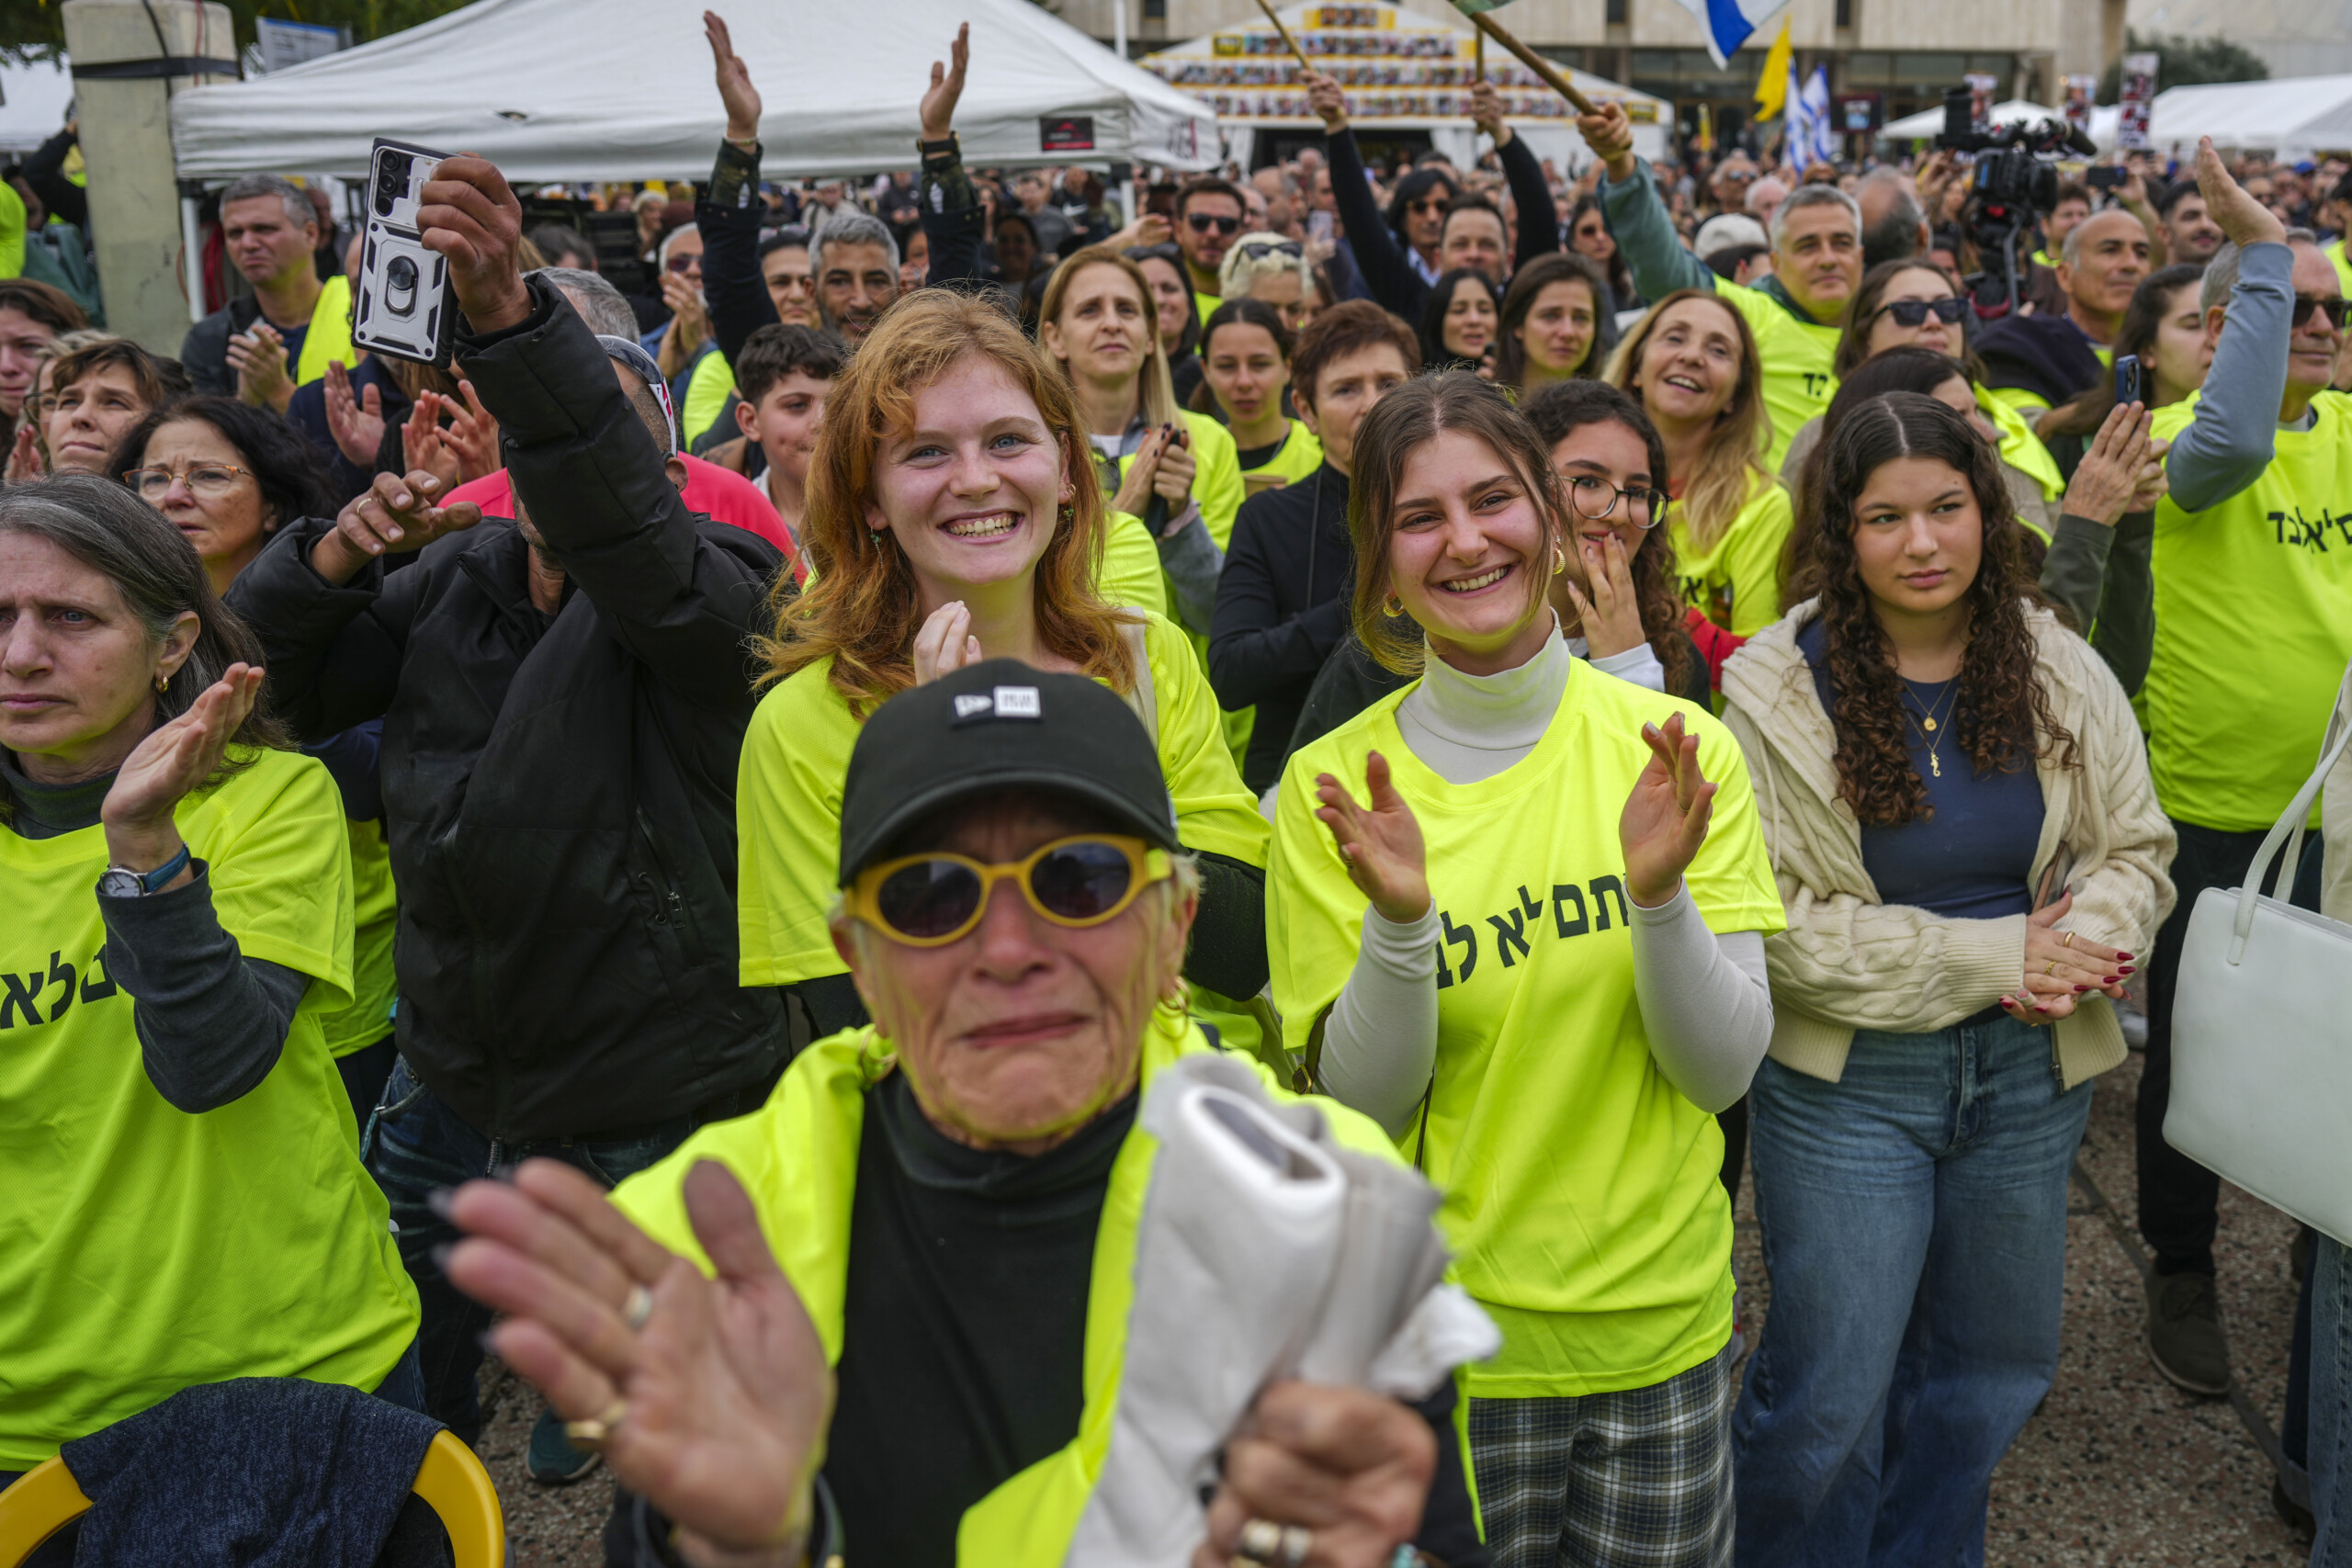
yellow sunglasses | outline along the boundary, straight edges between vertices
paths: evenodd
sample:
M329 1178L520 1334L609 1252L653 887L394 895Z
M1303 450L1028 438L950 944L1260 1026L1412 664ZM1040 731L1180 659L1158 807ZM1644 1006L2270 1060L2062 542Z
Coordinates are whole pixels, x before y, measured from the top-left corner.
M870 867L857 874L844 900L848 912L907 946L935 947L956 942L978 927L995 884L1012 880L1031 908L1053 925L1080 929L1103 923L1124 911L1147 886L1172 874L1168 852L1125 835L1087 834L1050 841L1018 862L991 863L944 852L899 857Z

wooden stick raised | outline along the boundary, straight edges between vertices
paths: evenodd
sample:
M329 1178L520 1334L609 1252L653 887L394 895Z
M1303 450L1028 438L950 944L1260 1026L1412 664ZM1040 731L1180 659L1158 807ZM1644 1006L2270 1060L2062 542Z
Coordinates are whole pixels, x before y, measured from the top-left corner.
M1474 81L1482 82L1486 81L1485 58L1485 34L1481 31L1474 39Z
M1494 39L1583 114L1597 112L1594 105L1553 64L1496 23L1484 12L1463 13L1484 35Z
M1285 46L1294 55L1302 70L1312 70L1303 51L1279 17L1272 5L1267 0L1257 0L1260 7L1269 21L1274 28Z

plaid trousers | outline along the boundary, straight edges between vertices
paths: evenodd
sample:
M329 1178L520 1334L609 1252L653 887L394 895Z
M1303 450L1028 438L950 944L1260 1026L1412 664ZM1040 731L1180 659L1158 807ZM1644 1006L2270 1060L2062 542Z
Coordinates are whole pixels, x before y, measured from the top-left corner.
M1495 1568L1729 1568L1735 1526L1729 1436L1733 1344L1713 1358L1655 1386L1579 1397L1471 1400L1469 1427L1480 1506Z

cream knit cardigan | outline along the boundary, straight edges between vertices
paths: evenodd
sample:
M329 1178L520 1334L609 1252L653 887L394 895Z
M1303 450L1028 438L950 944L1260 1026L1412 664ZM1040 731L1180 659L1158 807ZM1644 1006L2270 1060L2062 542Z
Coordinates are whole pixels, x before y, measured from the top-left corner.
M1861 859L1860 823L1837 793L1834 731L1795 636L1818 612L1810 600L1750 639L1724 667L1724 719L1745 750L1789 926L1766 942L1776 1021L1769 1054L1789 1068L1837 1082L1857 1027L1898 1033L1935 1032L1983 1010L2020 987L2028 918L1956 919L1882 901ZM2176 898L2167 873L2177 837L2157 802L2131 704L2103 660L2045 609L2029 604L2028 622L2052 716L2076 738L2081 768L2068 771L2046 755L2036 763L2046 811L2029 885L2038 888L2052 864L2075 896L2062 927L2147 961L2154 936ZM2092 992L2052 1029L2062 1082L2070 1087L2121 1062L2126 1048L2110 1002Z

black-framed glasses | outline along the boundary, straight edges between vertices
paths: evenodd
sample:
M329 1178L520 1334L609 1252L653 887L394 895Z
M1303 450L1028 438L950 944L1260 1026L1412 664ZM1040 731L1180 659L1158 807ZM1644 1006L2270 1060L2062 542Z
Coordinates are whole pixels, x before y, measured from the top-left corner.
M1959 325L1969 310L1969 301L1957 297L1936 299L1913 299L1895 301L1883 305L1873 316L1892 315L1899 326L1908 330L1922 326L1930 313L1946 325Z
M1579 516L1591 521L1607 520L1615 511L1621 499L1626 503L1628 523L1645 531L1655 526L1664 516L1670 501L1667 491L1645 487L1619 487L1594 475L1574 475L1566 478L1569 502Z
M2295 299L2290 320L2290 330L2302 330L2315 310L2324 313L2332 325L2340 332L2345 328L2348 318L2352 318L2352 300L2342 298L2322 298L2298 294Z
M1186 221L1191 230L1197 234L1205 234L1213 231L1230 237L1239 231L1243 220L1238 217L1227 217L1198 212L1187 214Z
M1283 241L1279 243L1255 242L1239 247L1241 256L1246 260L1254 261L1269 255L1303 256L1304 248L1300 242Z

